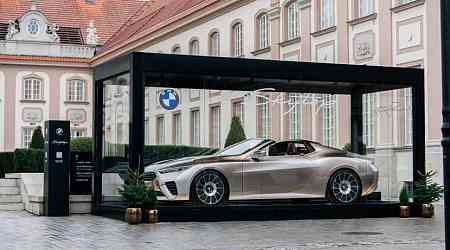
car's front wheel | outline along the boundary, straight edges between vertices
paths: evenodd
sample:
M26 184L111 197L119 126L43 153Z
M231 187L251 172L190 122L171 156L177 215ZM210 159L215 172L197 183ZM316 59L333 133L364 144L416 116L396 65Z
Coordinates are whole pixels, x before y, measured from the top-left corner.
M228 187L226 182L223 176L219 172L208 170L203 172L196 176L191 186L191 196L194 203L212 206L218 205L224 202L227 197L228 193Z
M361 182L358 175L354 172L345 168L344 170L340 170L333 174L329 181L328 186L328 196L331 201L342 203L350 203L358 201L361 198L362 188Z

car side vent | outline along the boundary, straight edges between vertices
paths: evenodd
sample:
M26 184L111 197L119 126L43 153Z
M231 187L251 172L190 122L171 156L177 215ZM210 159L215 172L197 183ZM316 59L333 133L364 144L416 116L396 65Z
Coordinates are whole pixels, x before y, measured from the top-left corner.
M164 183L166 184L166 186L172 195L176 195L178 194L176 184L175 182L171 181L172 182L168 182Z

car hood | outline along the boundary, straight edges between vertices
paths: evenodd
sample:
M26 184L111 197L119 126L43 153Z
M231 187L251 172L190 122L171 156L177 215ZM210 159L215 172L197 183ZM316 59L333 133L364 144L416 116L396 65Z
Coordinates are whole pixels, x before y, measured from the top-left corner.
M221 156L212 155L208 156L203 156L187 157L176 159L172 159L156 162L152 164L145 167L145 172L154 171L164 168L168 167L172 167L184 165L193 165L205 163L218 162L223 160L227 157Z

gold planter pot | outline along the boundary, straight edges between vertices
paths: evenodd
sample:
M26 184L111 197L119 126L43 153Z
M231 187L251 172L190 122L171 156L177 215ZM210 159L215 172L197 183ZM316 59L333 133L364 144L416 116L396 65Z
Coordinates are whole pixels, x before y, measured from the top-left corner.
M148 223L158 223L158 210L156 209L152 209L148 210Z
M128 223L134 225L132 224L137 224L141 222L142 218L142 212L141 208L127 208L126 213L126 219Z
M410 206L400 206L399 209L400 209L399 216L401 218L406 218L410 217Z
M427 218L432 218L434 215L434 206L431 204L422 204L421 211L421 213L422 217Z

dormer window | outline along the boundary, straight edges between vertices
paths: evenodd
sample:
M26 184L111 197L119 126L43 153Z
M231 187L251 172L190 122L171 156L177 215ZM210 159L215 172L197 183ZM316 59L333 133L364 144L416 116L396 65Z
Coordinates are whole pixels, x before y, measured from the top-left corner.
M27 30L30 35L37 35L39 33L40 29L40 21L36 19L31 19L27 26Z

